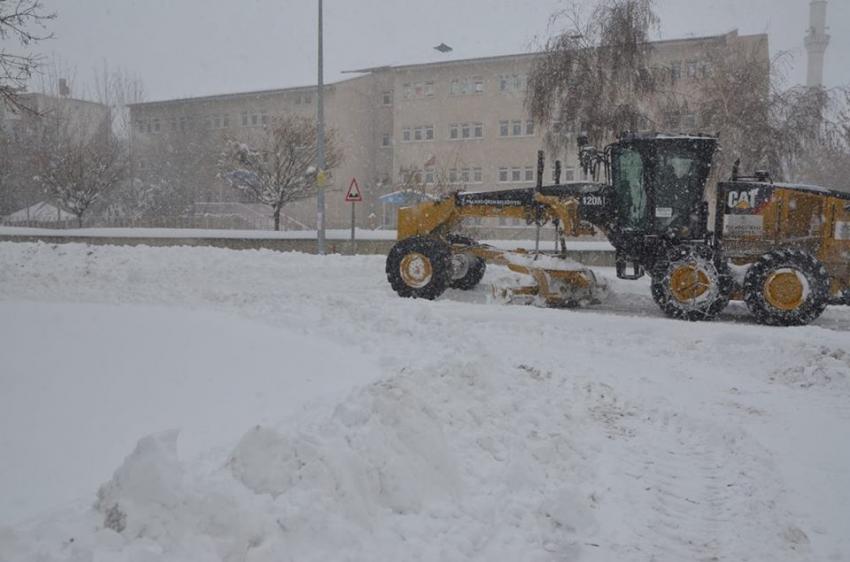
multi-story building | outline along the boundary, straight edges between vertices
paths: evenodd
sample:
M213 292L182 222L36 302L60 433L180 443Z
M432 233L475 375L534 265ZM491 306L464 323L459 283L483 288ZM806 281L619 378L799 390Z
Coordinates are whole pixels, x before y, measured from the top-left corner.
M436 192L531 185L535 179L536 152L544 148L563 162L565 180L578 179L575 145L560 148L555 155L545 136L558 123L540 125L531 119L525 103L528 75L538 54L532 53L402 66L387 66L358 70L359 76L325 86L325 109L328 126L335 129L345 160L336 170L327 202L328 227L344 227L349 217L343 196L351 177L356 177L364 195L364 210L358 214L361 226L392 222L394 213L387 213L381 201L389 194L409 186ZM276 114L288 113L315 116L315 87L304 87L135 104L132 108L134 159L140 169L156 164L157 150L171 145L189 160L196 159L194 179L186 188L196 190L196 201L233 201L238 195L215 177L214 159L225 137L238 138L244 130L267 125ZM676 90L688 97L698 97L697 79L705 72L708 51L719 45L755 52L768 62L767 35L740 36L734 32L725 35L654 42L652 65L661 71ZM696 130L701 126L698 113L684 109L643 124L647 129ZM284 210L294 225L315 226L315 199L295 204Z

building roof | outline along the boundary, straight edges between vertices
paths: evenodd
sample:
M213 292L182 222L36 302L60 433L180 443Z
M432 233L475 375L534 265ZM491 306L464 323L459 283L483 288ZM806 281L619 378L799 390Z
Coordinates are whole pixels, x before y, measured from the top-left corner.
M341 71L345 74L373 74L381 72L402 71L447 66L519 60L538 57L544 53L540 51L525 53L519 53L481 57L417 63L402 65L385 65ZM160 104L187 103L226 100L250 97L259 97L272 96L302 91L316 91L316 85L309 85L284 88L263 90L173 99L129 104L129 107L136 107L155 106ZM722 40L732 37L739 37L736 29L724 34L670 39L652 41L651 45L668 45ZM359 76L325 84L325 88L332 88L336 85L358 79ZM742 37L753 37L766 36L766 34L756 34Z
M216 101L236 99L250 97L261 97L281 95L289 93L306 92L314 92L318 88L314 85L308 86L300 86L252 91L209 95L203 96L180 98L128 104L128 107L154 106L162 104L187 103L192 103L208 101ZM326 84L325 89L333 88L336 83Z

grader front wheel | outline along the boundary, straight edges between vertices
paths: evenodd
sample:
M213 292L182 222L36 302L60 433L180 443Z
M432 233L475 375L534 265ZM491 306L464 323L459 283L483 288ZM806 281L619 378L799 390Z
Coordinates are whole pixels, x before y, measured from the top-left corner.
M397 242L389 252L386 264L387 277L393 289L402 297L435 299L445 291L451 280L451 251L447 243L435 238L415 236Z

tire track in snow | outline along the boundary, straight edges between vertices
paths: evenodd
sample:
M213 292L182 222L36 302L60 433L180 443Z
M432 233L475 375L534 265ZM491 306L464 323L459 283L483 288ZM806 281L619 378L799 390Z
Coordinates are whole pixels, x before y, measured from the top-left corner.
M622 487L610 491L615 506L633 506L628 514L617 513L625 528L610 546L616 552L644 560L689 560L706 561L760 559L778 555L780 559L789 559L790 552L780 537L785 530L776 503L782 492L782 484L772 469L770 460L758 443L741 431L729 429L712 421L704 421L683 413L660 409L641 411L632 404L619 398L611 386L588 382L576 389L592 418L601 425L609 440L600 450L600 465L611 467L612 479ZM753 536L763 537L755 553ZM641 551L637 545L651 545L651 552Z

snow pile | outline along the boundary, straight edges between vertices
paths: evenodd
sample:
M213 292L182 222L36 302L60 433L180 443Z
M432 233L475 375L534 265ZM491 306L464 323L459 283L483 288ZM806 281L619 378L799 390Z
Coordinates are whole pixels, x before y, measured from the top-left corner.
M563 381L526 367L500 371L472 364L452 364L430 372L404 373L357 390L329 412L318 413L281 428L254 427L241 438L226 465L209 470L178 461L176 430L145 437L98 493L94 511L85 516L96 523L96 533L84 532L74 542L57 545L31 537L27 549L13 543L7 555L16 560L65 560L71 550L80 561L108 552L108 560L244 560L252 562L290 560L351 560L406 559L442 560L539 559L579 555L597 526L592 513L595 499L581 488L592 472L572 434L585 424L564 427L562 415L545 414L573 410ZM50 523L67 530L67 520ZM0 540L0 552L9 547Z

